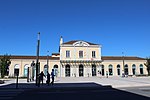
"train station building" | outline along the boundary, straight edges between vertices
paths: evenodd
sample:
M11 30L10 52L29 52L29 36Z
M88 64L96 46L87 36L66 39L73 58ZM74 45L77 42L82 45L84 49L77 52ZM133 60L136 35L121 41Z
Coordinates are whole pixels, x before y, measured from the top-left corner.
M59 51L58 53L52 53L51 56L39 56L40 68L39 72L43 71L46 75L47 71L51 72L52 69L54 69L55 75L57 77L93 77L101 75L102 76L107 76L105 75L112 76L122 76L122 74L130 75L133 76L140 75L144 75L148 74L146 68L147 67L143 64L147 61L144 58L132 56L102 56L101 52L102 46L99 44L91 43L86 41L80 40L76 40L65 42L63 42L63 38L61 36L60 40ZM21 77L27 77L27 76L29 72L30 77L35 77L36 69L35 63L36 61L36 56L11 56L11 64L9 67L9 77L15 77L18 73L20 78Z

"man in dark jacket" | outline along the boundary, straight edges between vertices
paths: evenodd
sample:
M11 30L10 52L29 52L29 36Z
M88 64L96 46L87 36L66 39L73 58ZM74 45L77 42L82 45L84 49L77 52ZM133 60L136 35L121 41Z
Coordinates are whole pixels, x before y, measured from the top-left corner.
M51 83L53 86L54 82L54 75L55 77L54 73L54 69L53 68L51 73L52 81Z
M42 86L43 84L43 77L46 77L43 72L42 70L40 74L39 73L39 78L41 82L42 80Z
M49 86L50 80L50 75L48 71L47 72L47 78L46 82Z

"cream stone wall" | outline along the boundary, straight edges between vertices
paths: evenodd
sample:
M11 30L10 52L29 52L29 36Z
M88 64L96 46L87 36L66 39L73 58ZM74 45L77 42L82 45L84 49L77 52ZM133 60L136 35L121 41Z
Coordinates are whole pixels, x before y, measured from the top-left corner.
M101 45L91 45L86 42L82 41L78 41L72 44L64 44L60 43L60 61L76 61L74 62L79 61L86 61L97 60L101 61ZM63 63L65 64L61 64L62 69L62 73L63 72L61 76L64 77L65 77L65 67L66 65L70 65L70 77L79 77L79 65L83 65L83 77L91 77L92 75L92 65L90 65L87 63L88 64L84 63ZM80 58L79 55L79 51L83 51L83 58ZM66 51L70 51L70 56L68 59L66 56ZM95 56L97 57L93 58L92 57L92 51L95 51ZM97 67L96 69L97 71L99 67Z
M128 75L133 75L132 66L134 63L136 66L136 75L139 75L140 73L140 64L144 65L143 66L143 74L148 74L147 71L146 66L143 64L147 61L145 60L125 60L124 63L125 66L127 63L128 67ZM123 65L123 61L121 60L104 60L102 63L102 65L104 65L105 74L106 76L106 71L108 71L108 66L111 64L113 67L113 76L118 76L117 73L117 65L120 65L120 70L121 76L123 72L124 73Z
M97 70L102 71L101 69L101 65L104 65L104 72L106 77L106 71L108 71L108 66L111 64L113 67L113 75L111 76L118 76L117 71L117 65L120 65L120 75L121 77L122 73L124 73L123 65L123 61L121 60L104 60L100 65L96 65L96 76L99 76L98 72L99 71ZM9 68L9 75L10 77L14 77L14 69L15 65L19 65L19 77L24 77L24 69L25 65L29 65L30 66L33 60L34 59L14 59L10 61L12 62ZM146 65L145 67L144 64L146 61L147 60L126 60L125 62L125 66L127 63L128 67L128 75L133 75L132 69L132 65L135 64L136 66L136 75L139 75L140 73L140 64L144 65L143 66L143 74L148 74L146 69ZM54 67L54 65L58 65L58 77L65 77L65 66L63 66L61 65L59 60L49 60L49 72L51 72L51 71ZM82 76L87 77L92 77L92 65L90 64L88 65L83 65L84 69L84 75ZM70 65L71 70L70 77L79 77L79 67L74 65ZM39 60L40 62L40 71L44 71L44 65L48 64L46 60Z
M11 59L11 65L9 67L9 75L10 77L14 77L14 71L15 65L19 65L19 77L24 77L24 69L25 65L29 65L27 66L31 67L31 64L33 60L36 64L36 60L34 59ZM60 76L60 61L58 60L49 60L49 72L51 72L54 67L54 65L58 65L58 76ZM39 60L40 64L40 72L43 71L44 71L44 67L47 63L47 62L46 58L45 60Z
M24 75L24 67L25 65L29 65L30 67L32 60L30 59L25 60L27 59L11 59L11 65L9 67L9 75L10 77L14 77L14 71L15 65L19 65L19 77L23 77Z
M101 60L100 53L101 55L100 50L100 48L96 47L61 47L61 60L82 60L80 59L85 60L91 60L92 56L92 51L95 51L96 53L96 58L92 58L96 60ZM66 58L66 51L69 50L70 52L70 58ZM79 51L83 51L83 58L79 58Z
M50 60L50 67L49 72L53 71L51 70L54 69L54 65L58 65L58 77L60 77L62 72L61 73L60 62L59 60Z
M97 60L101 60L101 45L95 45L97 44L91 45L89 43L82 41L76 41L75 43L71 44L61 44L60 42L60 60L91 60L92 56L92 51L95 51L96 55L95 53L96 57L94 58L93 59ZM83 58L80 58L79 55L79 51L83 51ZM70 56L68 59L66 56L66 51L70 51Z

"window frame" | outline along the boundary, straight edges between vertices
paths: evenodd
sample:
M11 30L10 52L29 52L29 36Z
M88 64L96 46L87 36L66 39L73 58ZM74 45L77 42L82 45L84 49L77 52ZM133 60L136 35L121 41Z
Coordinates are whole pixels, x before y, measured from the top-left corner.
M66 50L66 58L70 58L70 50Z
M79 58L83 58L83 51L81 49L79 52Z
M92 58L96 58L96 51L92 51Z

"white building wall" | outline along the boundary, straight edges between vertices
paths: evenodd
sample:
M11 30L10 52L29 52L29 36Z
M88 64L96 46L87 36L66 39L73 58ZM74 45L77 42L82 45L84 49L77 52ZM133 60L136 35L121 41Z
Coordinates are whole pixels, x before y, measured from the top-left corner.
M146 69L146 65L145 67L144 64L146 61L144 60L126 60L124 64L125 66L127 63L128 67L128 75L133 75L132 69L132 65L135 64L136 66L136 73L137 75L140 74L140 64L142 64L143 66L143 70L144 74L148 74ZM120 67L121 74L125 72L122 70L124 70L123 66L122 62L123 64L122 60L108 60L106 61L106 60L101 63L104 65L105 72L105 76L106 75L106 71L108 71L108 67L111 63L113 66L113 76L118 76L117 73L117 65L119 64L121 68Z
M14 77L14 66L18 64L19 66L19 77L24 77L24 66L28 64L30 66L33 60L36 61L33 59L12 59L11 62L12 62L9 68L9 75L10 77ZM113 66L113 76L118 76L117 71L117 66L119 63L120 67L120 74L124 73L122 64L122 60L105 60L100 64L103 65L104 65L104 72L106 77L106 71L108 71L108 67L111 63ZM132 65L135 64L136 66L136 75L139 75L140 73L140 64L144 65L143 66L143 70L144 74L148 74L147 71L146 66L144 66L145 60L127 60L126 59L125 64L128 64L128 69L129 75L133 75L132 69ZM54 65L58 65L58 77L65 77L65 65L61 65L59 60L49 60L49 71L50 73L54 66ZM79 77L79 65L70 65L70 75L71 77L75 77L74 73L75 75L76 73L76 77ZM90 64L86 64L82 66L84 66L84 77L92 76L92 65ZM46 60L39 60L40 62L40 71L44 71L44 65L47 63ZM100 67L97 64L96 67L96 71L98 77L98 71Z

